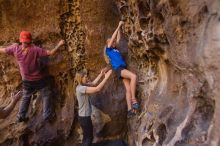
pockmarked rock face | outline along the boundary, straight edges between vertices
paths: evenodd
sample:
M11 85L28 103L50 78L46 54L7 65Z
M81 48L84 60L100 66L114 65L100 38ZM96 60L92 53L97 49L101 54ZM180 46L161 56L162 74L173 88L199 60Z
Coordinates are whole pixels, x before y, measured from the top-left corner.
M218 79L219 77L218 72L219 68L217 55L219 51L219 46L218 39L220 35L218 31L219 26L219 15L218 11L220 6L218 1L196 1L188 0L184 1L162 0L155 1L139 0L117 0L116 2L120 10L121 15L125 22L124 31L129 40L129 66L137 73L139 78L138 87L138 97L141 102L141 112L138 117L128 121L128 137L129 145L135 146L164 145L170 146L177 145L219 145L219 136L217 136L219 132L218 111L219 107L218 90L219 86Z
M141 105L141 111L131 119L127 120L126 116L127 112L123 83L113 74L109 81L102 91L91 97L93 105L94 142L106 140L124 139L131 146L162 146L186 145L190 146L203 145L216 146L220 145L219 138L220 131L219 126L220 108L219 91L219 67L220 27L219 14L220 4L218 0L183 0L177 1L169 0L63 0L33 1L29 0L0 0L0 46L8 46L18 41L19 32L23 30L32 31L34 43L46 49L53 49L60 38L65 39L66 44L55 56L48 58L50 78L53 94L53 103L57 118L51 123L42 123L42 101L38 93L33 96L28 113L30 120L26 123L15 123L19 103L8 118L0 121L0 145L26 145L73 146L81 145L82 133L77 120L77 103L75 95L76 83L74 79L76 71L87 67L92 80L99 73L101 68L105 66L103 51L106 41L114 31L120 19L124 20L126 24L122 27L123 35L120 41L119 49L125 56L128 65L128 69L137 74L138 78L137 87L137 98ZM12 56L0 55L0 102L3 107L9 102L10 93L21 89L22 83L17 63Z

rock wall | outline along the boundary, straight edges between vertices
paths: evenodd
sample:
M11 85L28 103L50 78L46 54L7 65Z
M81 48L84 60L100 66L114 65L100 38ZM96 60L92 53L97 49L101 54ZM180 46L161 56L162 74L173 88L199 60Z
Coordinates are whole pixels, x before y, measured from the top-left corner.
M130 145L138 146L157 145L167 145L171 146L176 145L219 145L219 136L214 135L218 133L218 97L218 68L216 55L219 51L218 36L219 16L218 11L219 5L219 1L194 1L186 0L182 1L164 0L153 1L141 0L128 1L118 0L117 4L126 23L124 29L125 33L129 39L130 59L130 68L135 70L139 77L138 92L138 96L141 101L142 110L138 117L128 121L129 125L128 132L128 140Z
M0 0L0 46L6 46L18 41L19 32L24 29L32 32L34 37L34 43L48 49L53 48L60 38L66 39L66 44L56 56L49 58L51 81L53 89L53 102L56 113L56 120L52 123L42 123L42 113L41 100L38 94L34 95L28 114L30 118L29 123L15 123L18 106L6 120L0 120L0 145L5 146L23 145L40 146L46 145L53 146L81 145L82 134L77 121L77 103L75 97L75 87L74 76L77 70L87 67L92 79L99 73L100 69L105 66L103 55L103 49L107 38L112 34L120 18L126 22L123 28L124 34L120 44L120 51L124 52L130 69L138 75L137 97L141 105L141 112L132 119L126 120L126 106L124 88L121 82L113 75L103 91L92 97L93 107L93 118L95 141L118 139L125 139L130 146L170 145L187 145L191 146L202 145L219 146L219 126L219 86L219 48L220 44L219 13L219 0L202 0L198 1L188 0L108 0L66 0L62 1L56 0L41 1L21 0ZM16 62L12 57L1 55L0 86L0 105L7 105L10 93L21 88L21 80Z
M16 115L18 111L18 104L11 115L5 120L0 121L1 125L0 144L3 145L58 145L80 145L82 137L82 132L79 127L77 120L77 104L75 96L75 85L74 78L76 71L86 67L89 71L93 79L105 65L103 54L104 43L108 35L110 35L119 19L119 16L116 4L112 1L93 2L85 0L83 2L79 1L40 1L36 2L30 1L7 1L1 0L0 5L1 9L0 14L2 22L0 26L2 31L1 36L0 46L6 46L18 41L19 32L22 30L27 30L32 32L35 44L47 49L52 49L61 38L66 39L66 44L56 56L49 58L49 72L51 76L51 82L53 90L53 102L56 113L56 120L52 123L42 123L42 112L41 99L38 94L34 95L29 111L28 115L30 119L28 123L15 123ZM95 141L99 141L107 139L117 139L126 136L126 105L124 99L123 87L120 82L116 80L112 80L109 84L110 90L105 89L102 93L97 94L93 99L94 105L94 111L93 120L95 128ZM1 73L2 77L1 88L1 101L2 105L6 105L10 100L9 96L11 92L21 89L21 80L16 62L13 58L5 55L1 55ZM108 21L105 17L109 17ZM96 59L98 55L100 59Z

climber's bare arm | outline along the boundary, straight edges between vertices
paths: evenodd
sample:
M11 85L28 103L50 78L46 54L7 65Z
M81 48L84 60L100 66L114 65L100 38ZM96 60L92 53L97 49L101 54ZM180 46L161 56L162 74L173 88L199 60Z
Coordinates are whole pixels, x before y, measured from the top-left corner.
M47 53L49 56L54 55L61 46L64 45L65 41L64 40L60 40L60 41L57 46L53 49L51 50L47 50Z
M0 48L0 53L6 53L6 49L1 47Z
M121 27L118 31L117 35L116 44L120 44L119 43L121 36Z
M124 23L123 21L120 21L118 26L112 36L110 40L107 45L109 45L106 47L111 47L113 43L117 36L119 30Z

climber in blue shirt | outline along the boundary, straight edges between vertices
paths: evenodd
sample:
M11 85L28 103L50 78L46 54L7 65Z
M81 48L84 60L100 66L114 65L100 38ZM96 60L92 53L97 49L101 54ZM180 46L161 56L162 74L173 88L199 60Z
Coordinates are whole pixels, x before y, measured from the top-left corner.
M119 42L120 38L120 32L121 26L125 23L122 21L120 21L118 26L111 38L107 39L106 45L107 45L104 50L104 55L106 63L111 65L111 66L116 73L119 79L122 79L126 90L126 98L128 110L128 115L127 113L128 118L134 116L139 109L140 107L137 101L135 96L136 92L136 82L137 78L136 74L135 74L128 70L125 61L122 56L118 49L117 50L116 46ZM116 39L117 37L117 41L116 43Z

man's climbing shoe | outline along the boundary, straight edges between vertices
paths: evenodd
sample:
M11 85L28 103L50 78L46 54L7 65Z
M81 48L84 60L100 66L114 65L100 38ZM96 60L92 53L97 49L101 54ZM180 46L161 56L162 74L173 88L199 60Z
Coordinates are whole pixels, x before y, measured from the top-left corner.
M137 111L139 111L140 107L140 106L137 102L132 104L132 108Z
M52 114L45 118L44 120L45 122L54 123L52 122L56 121L56 115L57 114L53 113Z
M28 117L24 117L18 116L16 122L18 123L22 122L26 122L30 119Z
M133 110L132 108L131 110L129 110L127 114L127 118L130 118L136 115L134 111Z

